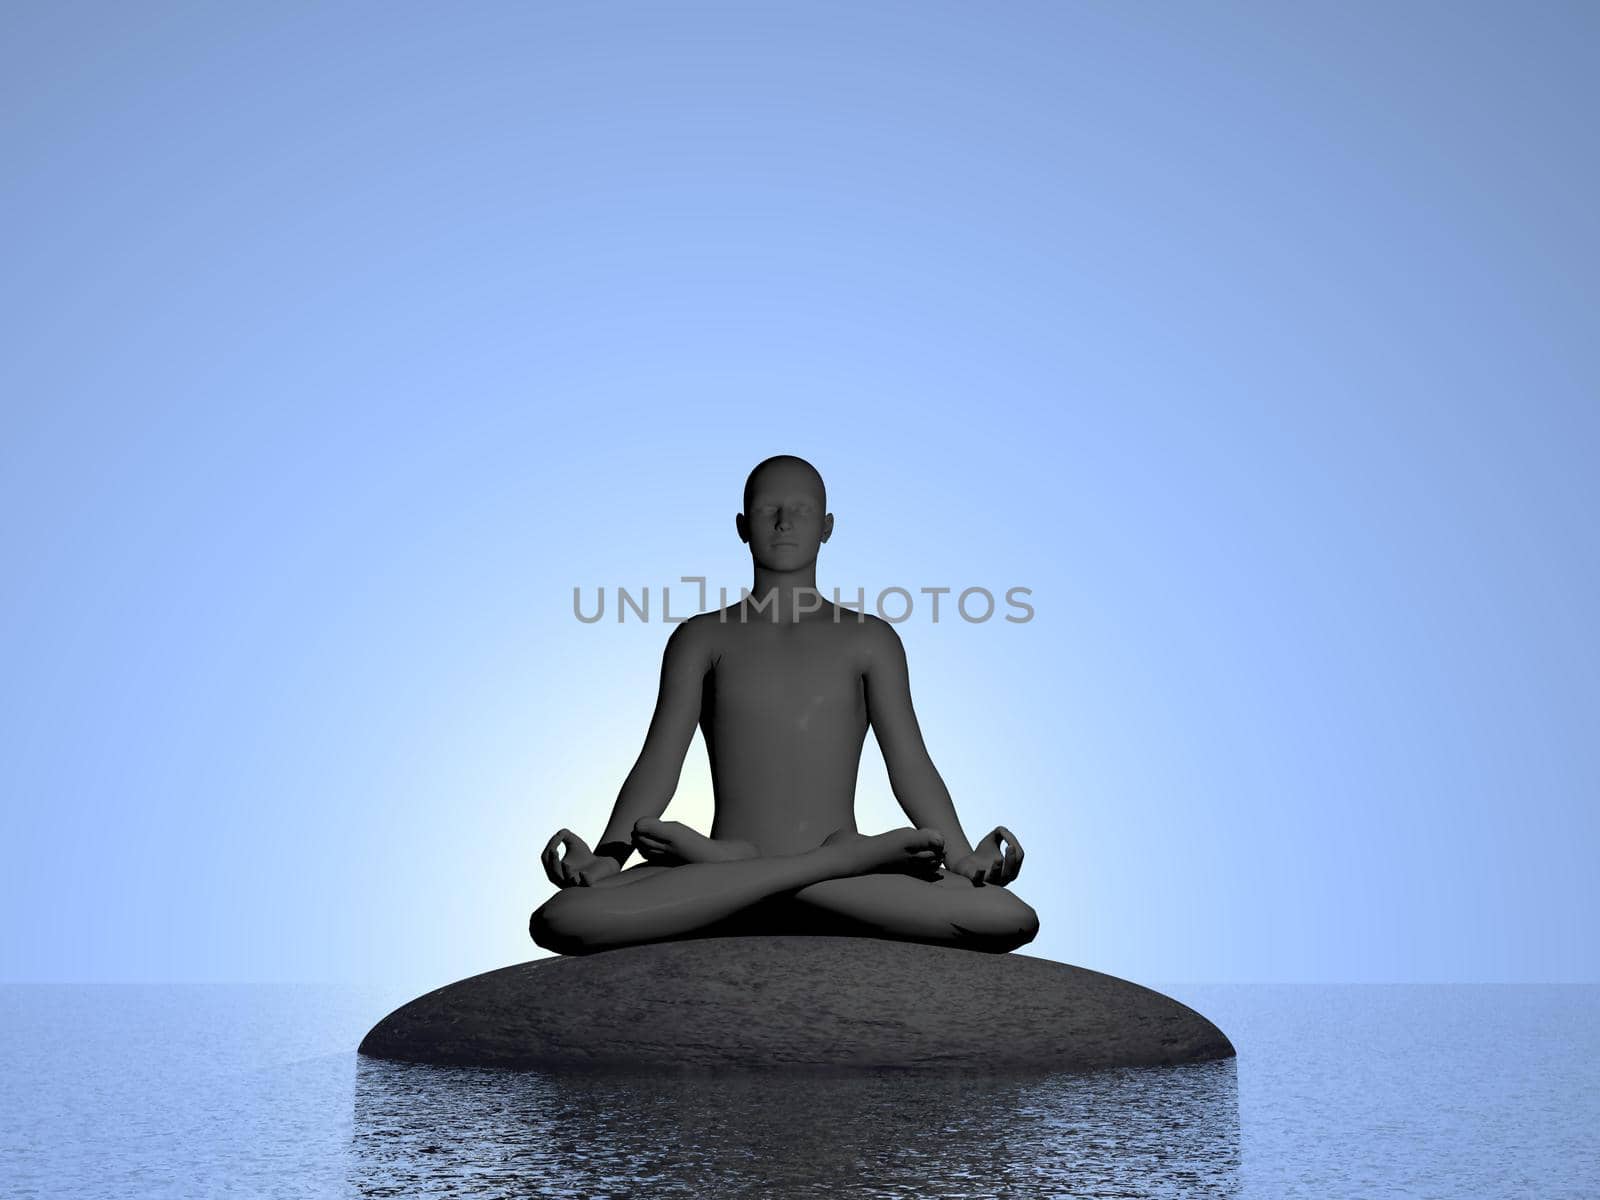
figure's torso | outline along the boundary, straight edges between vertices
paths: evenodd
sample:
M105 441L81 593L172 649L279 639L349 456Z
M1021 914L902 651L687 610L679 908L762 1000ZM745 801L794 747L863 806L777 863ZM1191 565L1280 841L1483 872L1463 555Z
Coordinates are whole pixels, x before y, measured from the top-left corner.
M834 830L854 827L854 796L859 761L868 722L863 680L860 626L847 610L834 622L830 605L796 623L775 623L761 616L740 624L735 609L726 622L712 625L711 665L704 681L700 724L709 753L716 808L712 837L751 841L765 854L794 853L815 848Z

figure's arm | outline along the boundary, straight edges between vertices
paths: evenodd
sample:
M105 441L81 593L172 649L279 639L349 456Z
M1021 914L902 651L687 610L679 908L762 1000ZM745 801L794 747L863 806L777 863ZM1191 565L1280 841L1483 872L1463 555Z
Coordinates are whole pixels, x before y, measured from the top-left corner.
M710 667L708 643L700 623L692 621L679 625L669 639L664 653L657 702L641 752L620 790L596 853L614 858L620 867L632 851L633 826L642 817L660 818L672 798L700 716L704 678Z
M883 753L894 796L916 827L936 829L944 836L944 859L949 868L978 882L1009 883L1020 869L1023 851L1013 836L1001 826L984 838L976 852L966 837L947 789L928 752L911 701L908 666L902 642L891 624L871 617L866 624L865 692L869 719ZM1000 848L1002 840L1007 845L1003 855Z
M898 803L917 827L935 829L944 836L946 859L952 862L972 852L947 789L926 748L911 699L908 666L903 645L892 624L870 617L866 624L865 693L869 720L883 753L891 787Z

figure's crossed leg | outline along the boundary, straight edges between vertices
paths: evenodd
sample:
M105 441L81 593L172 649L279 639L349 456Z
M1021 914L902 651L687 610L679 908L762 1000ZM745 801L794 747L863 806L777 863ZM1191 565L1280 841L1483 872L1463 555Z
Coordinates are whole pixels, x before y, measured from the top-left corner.
M938 869L930 874L878 873L822 881L799 890L787 901L795 919L809 933L878 937L960 947L998 953L1011 951L1033 940L1040 926L1033 908L1005 887L976 884L962 876ZM827 845L863 837L858 833L841 831L829 837Z
M850 936L868 936L933 944L997 953L1009 952L1032 941L1039 928L1038 916L1029 905L1005 887L975 884L965 877L940 870L933 879L904 875L877 874L823 881L800 890L787 902L804 932Z
M728 839L713 839L680 822L641 818L634 826L633 843L648 863L671 866L697 862L720 862L759 857L759 850L751 843Z
M768 857L734 857L666 865L655 863L631 868L590 887L565 888L533 914L529 930L539 945L559 953L580 954L636 944L718 933L801 933L873 936L1003 952L1031 941L1039 926L1033 909L1003 887L982 886L935 869L943 845L938 833L903 828L871 837L851 832L833 835L821 848L803 854ZM674 834L679 846L692 845L675 832L646 828L645 838ZM696 838L715 846L713 840L688 830Z

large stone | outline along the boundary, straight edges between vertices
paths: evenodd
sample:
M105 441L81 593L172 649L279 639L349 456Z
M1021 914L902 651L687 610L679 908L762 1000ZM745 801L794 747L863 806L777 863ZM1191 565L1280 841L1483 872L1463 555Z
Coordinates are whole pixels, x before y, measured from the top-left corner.
M1020 954L1001 955L863 938L772 936L688 940L616 950L588 957L544 959L496 970L446 986L408 1003L374 1026L358 1048L364 1055L415 1062L553 1071L885 1068L993 1073L1069 1071L1119 1066L1172 1064L1228 1057L1236 1052L1226 1037L1202 1015L1157 992L1104 974Z

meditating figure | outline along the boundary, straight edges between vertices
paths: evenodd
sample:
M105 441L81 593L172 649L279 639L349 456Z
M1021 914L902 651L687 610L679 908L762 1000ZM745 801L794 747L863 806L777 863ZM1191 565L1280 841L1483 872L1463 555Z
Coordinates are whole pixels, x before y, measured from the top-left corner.
M676 627L665 649L658 700L642 751L620 790L608 825L595 851L565 828L551 838L541 857L548 876L561 890L533 914L529 928L537 944L557 953L579 954L656 941L731 934L797 933L872 936L1005 953L1034 939L1039 924L1033 909L1007 889L1022 867L1023 847L1001 826L972 846L965 837L948 792L925 747L911 701L904 648L892 624L823 600L816 588L817 554L834 529L822 478L804 459L781 455L757 465L747 480L737 530L754 560L754 587L738 604L694 617ZM915 826L867 837L855 829L854 800L859 757L870 725L882 749L894 795ZM709 754L715 809L709 837L677 821L662 821L698 722ZM623 869L635 848L645 863Z

